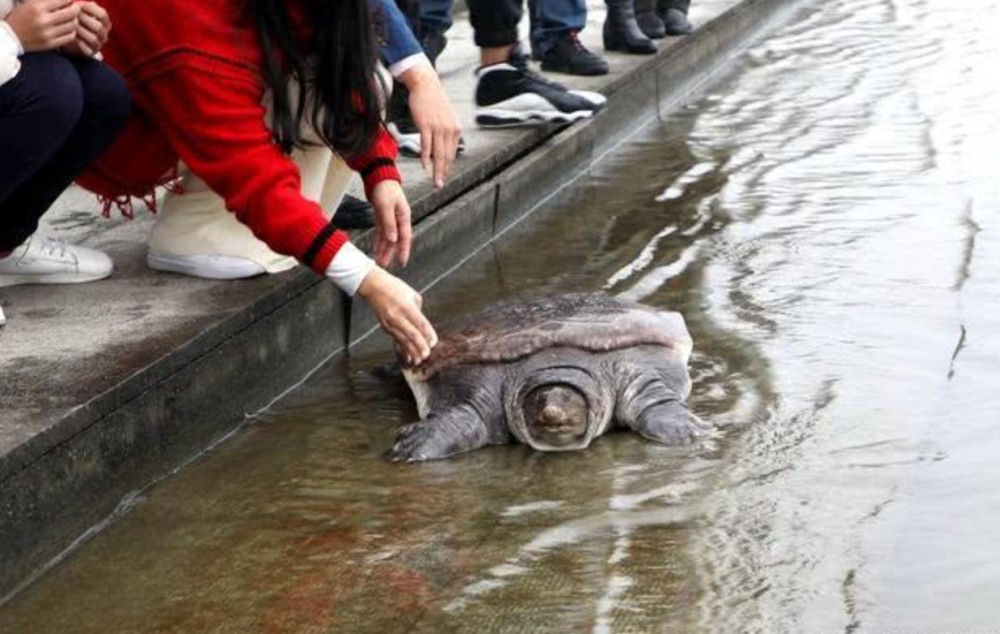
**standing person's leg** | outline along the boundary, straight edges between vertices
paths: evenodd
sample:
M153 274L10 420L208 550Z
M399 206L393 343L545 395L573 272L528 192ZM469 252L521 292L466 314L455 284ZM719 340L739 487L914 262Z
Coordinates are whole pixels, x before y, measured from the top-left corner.
M657 12L657 4L658 0L635 0L634 5L637 22L642 32L648 37L652 39L660 39L666 36L665 26Z
M587 8L585 0L529 0L529 5L531 20L531 42L533 57L541 61L541 69L546 71L588 76L608 74L609 68L606 60L588 50L579 39L578 34L586 25Z
M607 51L620 51L635 54L655 54L658 49L655 43L643 34L638 25L635 14L634 0L604 0L607 7L607 14L603 32L604 46Z
M508 58L510 51L518 42L518 25L522 16L522 0L468 0L469 18L474 31L474 42L480 49L481 64L485 66L505 62Z
M690 33L694 27L687 17L690 5L690 0L658 0L657 13L665 27L665 31L667 35L682 35Z
M19 120L25 127L19 132L35 139L53 138L53 131L64 136L63 142L32 175L4 193L0 206L0 255L7 255L0 259L0 286L33 283L74 283L102 279L112 272L111 258L100 252L47 239L32 239L41 216L84 168L107 148L121 129L130 112L130 100L122 79L101 63L90 59L69 59L53 53L23 56L21 72L14 84L29 99L21 104L22 117L27 105L45 119L43 124L27 127L27 121ZM11 159L32 162L40 155L29 149L25 154L10 152ZM15 140L19 133L9 128L0 133L7 157L8 138ZM18 125L19 118L0 116L9 125ZM71 130L65 134L67 124Z
M550 121L570 122L591 116L605 104L603 96L582 91L571 91L530 72L526 58L520 53L517 37L517 24L521 16L522 3L518 0L468 0L470 19L475 32L475 42L480 48L481 67L477 71L478 80L475 97L477 124L486 127L500 127Z
M451 27L453 23L453 12L454 0L419 0L420 8L420 31L419 36L424 50L433 65L446 46L447 40L445 34Z

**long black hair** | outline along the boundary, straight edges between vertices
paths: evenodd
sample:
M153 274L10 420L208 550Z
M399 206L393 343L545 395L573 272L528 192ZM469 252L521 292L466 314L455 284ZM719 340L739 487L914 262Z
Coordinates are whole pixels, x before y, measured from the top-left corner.
M308 123L326 145L341 155L350 155L367 149L382 124L383 105L386 88L377 68L377 43L374 20L367 0L247 0L251 23L258 32L264 56L264 78L272 96L271 129L276 143L287 153L307 145L303 138L304 124ZM298 32L287 6L293 1L300 3L312 34L309 38Z

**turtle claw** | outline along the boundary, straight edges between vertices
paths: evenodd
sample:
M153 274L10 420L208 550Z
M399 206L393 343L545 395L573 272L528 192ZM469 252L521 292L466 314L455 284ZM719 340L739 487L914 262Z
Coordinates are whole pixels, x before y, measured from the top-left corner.
M389 458L396 462L414 462L446 457L447 453L443 454L440 447L434 447L436 435L433 424L422 421L404 426L400 431L394 444L389 453Z

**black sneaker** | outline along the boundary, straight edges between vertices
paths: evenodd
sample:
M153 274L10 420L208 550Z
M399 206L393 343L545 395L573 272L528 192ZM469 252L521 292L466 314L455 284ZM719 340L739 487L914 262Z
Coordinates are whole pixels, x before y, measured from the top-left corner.
M600 110L606 105L607 101L606 97L600 93L593 91L570 89L540 74L535 73L531 71L528 62L528 57L524 54L519 45L516 45L509 57L509 63L528 75L534 80L552 87L558 90L565 91L577 96L581 97L592 103L596 110Z
M609 66L606 60L590 51L580 42L577 32L569 31L560 36L541 58L541 69L545 71L566 73L572 75L589 76L606 75L609 71Z
M368 202L353 196L345 194L331 221L335 228L343 230L354 230L371 228L375 226L374 209Z

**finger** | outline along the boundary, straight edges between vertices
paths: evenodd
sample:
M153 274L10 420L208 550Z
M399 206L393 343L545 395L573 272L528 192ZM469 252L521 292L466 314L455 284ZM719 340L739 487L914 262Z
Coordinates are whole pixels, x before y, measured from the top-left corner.
M430 355L431 347L436 344L436 334L433 328L414 303L407 306L404 313L407 320L407 330L408 336L413 342L419 346L421 357L421 361Z
M421 153L420 158L422 170L425 174L431 169L431 160L433 148L433 136L428 126L425 125L420 128L420 133Z
M407 203L401 203L400 216L398 223L400 234L400 238L398 244L400 265L405 267L409 260L411 251L412 235L412 226L410 220L410 213Z
M97 36L104 30L104 25L95 17L86 13L82 13L79 17L79 26L93 33Z
M415 364L420 362L426 357L421 346L421 336L418 330L411 324L407 320L405 313L401 314L392 318L390 323L386 324L386 329L399 345L404 348L411 364ZM429 348L426 353L429 354Z
M415 326L422 334L429 347L432 348L438 344L438 337L436 332L430 322L419 309L419 304L415 304L410 316L412 321ZM415 299L422 301L419 293Z
M41 8L48 12L54 12L62 8L72 5L72 0L38 0Z
M404 357L408 365L415 365L419 357L419 350L414 344L406 335L405 331L398 326L395 322L387 322L382 324L385 330L393 339L398 347L402 349Z
M78 38L74 40L76 44L79 53L85 56L92 57L95 55L97 49L91 46L81 39Z
M99 21L103 25L110 23L110 17L107 11L99 5L93 2L89 2L82 5L82 9L83 13L93 17Z
M83 27L79 27L76 32L77 37L81 43L81 45L85 45L95 51L100 49L102 42L97 34Z
M383 217L383 221L380 230L386 240L391 243L395 243L398 239L398 230L395 209L395 205L390 205Z
M388 250L388 245L381 232L377 230L375 240L375 247L374 251L376 263L382 268L386 268L388 264L387 260Z
M77 22L80 15L79 5L71 4L67 6L51 12L48 17L49 24L54 25L62 25L69 22Z
M64 35L50 38L48 42L52 48L59 48L70 45L77 41L77 35L75 31L71 31Z
M405 334L406 338L409 343L414 355L414 360L419 363L426 359L430 354L430 347L422 332L417 327L415 324L408 321L402 321L398 326ZM412 317L407 310L406 317L412 319Z
M449 157L445 133L441 132L435 136L434 153L433 157L434 161L434 178L435 186L439 189L443 187L446 174L447 165L449 161Z

